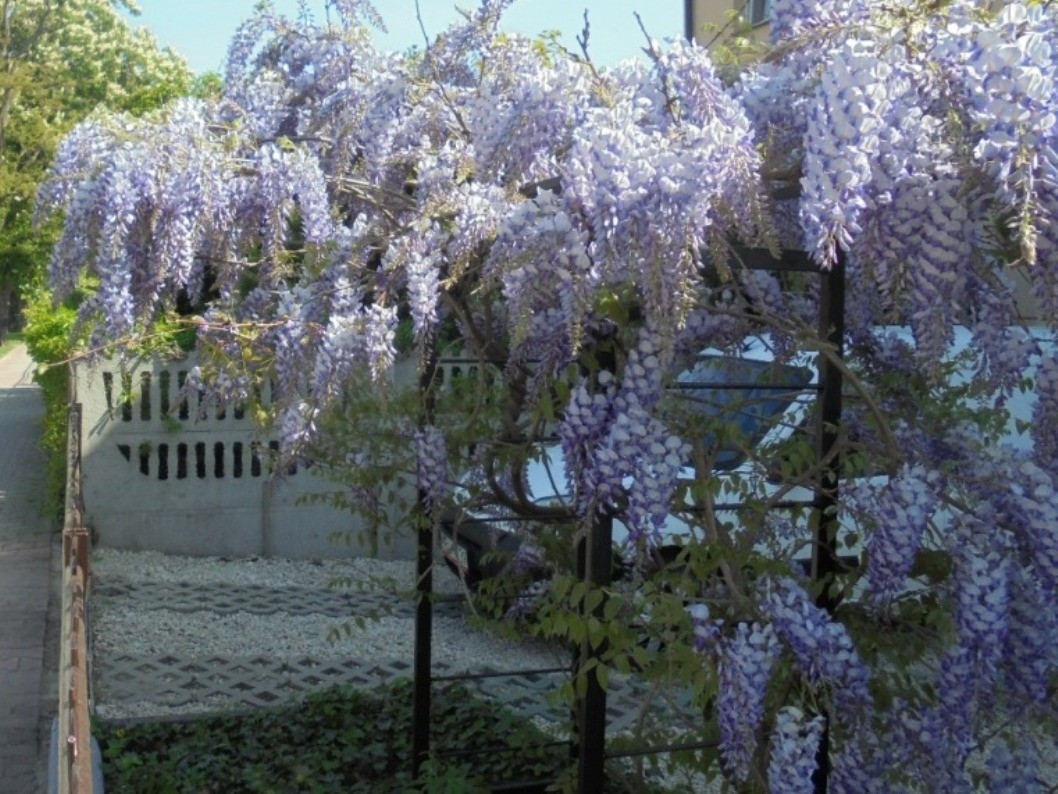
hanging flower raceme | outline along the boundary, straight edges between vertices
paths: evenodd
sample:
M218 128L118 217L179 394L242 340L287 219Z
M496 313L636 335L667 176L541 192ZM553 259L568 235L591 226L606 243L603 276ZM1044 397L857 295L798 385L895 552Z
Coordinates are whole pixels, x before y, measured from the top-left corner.
M416 340L421 341L429 340L440 319L439 310L441 268L438 262L440 236L431 230L424 234L414 233L403 236L390 244L382 261L383 269L387 274L393 273L398 283L402 274L408 294L408 302Z
M466 120L473 137L477 172L484 178L504 184L521 185L558 176L555 152L569 141L573 131L597 100L591 91L590 73L585 65L569 61L549 65L530 40L512 37L502 42L494 57L511 62L512 69L498 68L490 73L490 81L481 85L476 96L469 104ZM501 97L501 106L496 105L497 97Z
M985 681L995 674L1007 633L1009 618L1009 581L1011 574L1009 559L1004 558L995 552L968 557L959 573L957 585L957 623L960 643L978 649L980 663L986 674Z
M395 354L392 341L392 330L396 323L396 309L374 305L366 306L358 305L348 314L333 313L321 331L319 342L315 349L315 360L311 380L311 392L321 404L325 405L341 396L344 384L351 382L355 374L367 372L376 386L386 384L391 377Z
M1058 356L1053 352L1042 357L1036 372L1036 392L1039 398L1033 413L1032 433L1035 459L1038 465L1047 470L1054 476L1058 476Z
M1021 553L1022 561L1035 575L1043 586L1053 594L1058 594L1058 497L1053 476L1022 453L1001 448L992 452L991 460L996 464L1007 466L1017 476L1005 487L990 487L984 492L989 510L995 511L997 523L1012 534ZM985 469L979 476L984 478L990 473Z
M956 642L944 653L940 668L940 707L947 722L957 757L962 759L971 748L974 726L981 708L989 704L982 694L993 690L1009 627L1009 583L1011 575L1011 560L1005 553L1003 538L992 530L989 512L986 506L972 514L961 514L955 517L948 542L955 569L953 584L956 607Z
M722 620L712 619L708 605L698 602L688 606L686 610L690 619L694 636L695 649L700 653L712 655L721 638L721 631L724 624Z
M887 794L894 789L896 781L905 781L907 769L914 769L913 782L930 791L971 791L964 766L968 748L963 745L959 735L967 730L967 725L954 722L953 717L937 704L919 702L914 704L897 697L889 709L878 718L890 728L883 733L868 727L855 733L853 742L847 743L835 761L832 779L836 791L846 794L863 791L872 794Z
M996 183L998 197L1015 212L1011 230L1019 242L1024 260L1036 263L1039 244L1051 259L1058 238L1046 219L1055 211L1058 192L1055 183L1056 110L1055 89L1058 65L1052 44L1056 37L1055 19L1045 8L1008 1L994 20L983 21L963 12L956 12L957 35L945 36L936 47L935 57L950 69L954 84L963 92L966 113L979 131L974 156Z
M608 420L597 447L588 452L580 475L583 504L599 510L607 509L618 511L628 530L628 544L634 548L653 548L659 540L658 531L670 513L680 470L689 454L689 445L671 432L656 418L652 416L635 400L631 400ZM571 441L577 432L572 425L566 432Z
M867 542L868 556L868 584L872 600L877 605L884 606L905 589L907 580L918 553L927 524L937 505L935 490L939 484L939 476L921 466L912 467L906 466L879 488L872 488L866 483L857 485L849 498L850 505L860 512L862 522L871 524L871 532Z
M329 203L323 174L314 156L302 149L285 150L275 144L267 144L257 152L254 163L256 174L254 200L260 213L262 235L268 256L273 261L279 261L287 247L290 223L295 205L299 208L301 224L306 243L319 247L333 238Z
M763 610L775 629L776 634L793 653L797 665L813 684L829 686L837 708L850 714L859 712L874 701L869 689L870 673L860 657L845 626L833 620L826 611L816 606L802 586L790 579L766 579L763 584Z
M1036 789L1041 779L1040 772L1039 755L1028 738L1015 742L1013 747L1003 738L992 743L987 762L988 778L988 790L994 794L1018 794Z
M815 2L804 2L804 0L773 0L770 21L770 36L773 43L781 43L787 40L802 37L810 40L812 36L829 31L836 34L845 27L866 16L866 12L871 4L868 0L821 0Z
M596 389L592 390L583 381L574 388L558 429L565 463L568 491L578 496L578 508L582 514L588 513L594 497L585 480L591 464L591 453L605 438L612 411L612 401L615 391L612 372L602 371L597 377Z
M600 285L633 285L647 317L662 334L672 339L695 303L699 253L733 233L755 237L756 204L762 191L759 179L760 158L748 119L715 77L707 55L699 48L675 45L658 59L654 73L630 68L614 70L615 89L628 95L628 101L589 111L574 132L568 152L562 159L563 193L572 216L579 218L591 239L589 255L599 271Z
M1058 669L1058 614L1051 608L1048 594L1031 571L1014 569L1009 584L1009 607L1005 647L1000 656L1001 672L1012 693L1023 696L1033 703L1044 704L1049 700L1048 683Z
M1028 331L1017 323L1015 300L1009 291L1001 288L997 290L994 284L984 285L972 277L969 284L969 297L975 309L974 340L973 347L980 350L975 376L985 383L988 389L1004 398L1020 386L1021 378L1035 356L1039 355L1039 344ZM1046 396L1058 394L1058 382L1053 385L1046 383L1039 393ZM1042 446L1037 438L1034 449L1044 451L1038 460L1053 459L1056 455L1048 455L1046 442ZM1058 456L1058 444L1053 448Z
M568 210L562 198L550 191L540 191L536 197L513 207L501 226L484 265L483 275L487 281L500 282L507 306L513 347L532 343L539 336L534 334L533 318L551 308L545 328L564 331L566 347L573 351L580 347L584 325L591 307L591 297L599 285L599 273L590 257L587 245L588 236Z
M279 450L277 459L273 461L273 473L279 476L292 470L297 463L305 459L306 450L316 436L319 411L316 406L306 401L288 402L280 407L277 423Z
M811 107L805 142L804 175L802 179L802 221L811 251L823 266L831 266L836 260L838 247L849 250L862 227L862 217L874 204L869 189L873 177L871 160L879 148L879 135L890 112L893 65L884 57L887 52L875 42L855 39L846 43L831 60L820 81L816 103Z
M733 637L720 641L718 665L720 684L717 706L720 730L720 751L729 779L743 783L749 775L750 764L757 749L757 733L764 715L764 699L773 668L781 653L781 647L771 625L739 623Z
M442 432L436 426L426 426L414 431L414 443L417 466L417 479L426 509L434 513L444 504L451 490L451 482L448 471L448 458L445 440Z
M777 713L770 743L770 755L768 769L768 782L770 791L792 794L808 794L816 790L812 777L817 767L817 756L825 721L821 715L809 719L801 709L789 706L783 708Z

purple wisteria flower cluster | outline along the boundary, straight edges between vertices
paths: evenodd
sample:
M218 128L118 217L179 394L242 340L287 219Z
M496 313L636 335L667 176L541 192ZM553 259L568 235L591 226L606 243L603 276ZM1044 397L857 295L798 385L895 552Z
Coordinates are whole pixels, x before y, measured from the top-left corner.
M812 778L818 763L817 756L824 725L824 718L820 716L808 718L801 709L792 706L783 708L777 713L770 743L770 756L768 768L769 789L774 792L788 792L792 794L807 794L815 790Z
M415 431L414 440L417 463L418 482L425 496L427 507L432 510L438 509L445 503L451 487L448 469L448 458L443 434L437 427L429 426Z
M720 750L729 778L741 782L747 780L752 759L757 750L757 737L764 715L764 701L773 668L781 652L781 648L771 624L743 624L736 626L734 636L721 641L718 665L720 685L717 707L720 729Z
M935 490L940 476L922 466L910 467L905 466L896 476L892 477L881 487L882 493L873 492L866 483L860 484L856 491L849 496L848 504L855 510L860 505L871 512L868 517L861 512L859 519L862 526L870 526L871 532L866 544L868 552L868 584L871 598L876 605L885 605L903 591L919 550L927 524L937 505Z
M777 635L792 652L798 667L813 684L829 687L836 709L850 714L862 711L874 701L868 686L872 675L858 653L846 627L832 618L826 611L816 605L802 586L790 578L765 582L762 606Z

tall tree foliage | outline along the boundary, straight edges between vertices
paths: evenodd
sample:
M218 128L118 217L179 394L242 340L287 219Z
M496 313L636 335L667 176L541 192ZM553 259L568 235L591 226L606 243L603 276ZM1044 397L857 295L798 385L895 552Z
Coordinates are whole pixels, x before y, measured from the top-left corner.
M797 791L808 786L825 723L834 791L969 790L972 769L997 791L1035 787L1033 726L1054 718L1058 566L1058 359L1018 322L1005 268L1024 270L1053 335L1058 279L1055 121L1058 32L1051 4L902 1L775 1L772 52L730 81L720 80L706 51L685 43L648 44L649 58L600 71L588 59L499 32L505 1L491 0L420 51L395 56L374 49L367 26L380 20L366 0L333 0L331 24L286 19L266 9L242 26L231 46L223 96L212 102L181 101L149 116L95 116L67 137L39 197L42 213L66 212L50 275L61 294L90 272L100 290L81 310L99 348L142 332L179 297L203 304L198 337L223 369L209 385L217 399L250 400L261 377L273 379L275 423L288 456L309 455L348 479L349 498L369 512L379 509L380 473L417 480L435 513L455 499L491 503L531 518L561 519L578 535L603 510L626 522L632 587L608 593L615 619L602 628L567 609L585 596L561 577L541 607L543 632L608 641L603 666L679 677L716 709L720 772L739 787ZM846 452L875 476L847 488L844 509L863 563L826 583L837 609L824 612L795 560L806 541L803 518L767 512L819 472L788 448L748 450L782 481L714 476L717 430L672 396L673 379L706 347L738 351L750 335L762 337L778 361L793 361L803 347L833 354L817 336L818 293L811 282L745 270L730 242L806 248L824 270L844 251L849 285L847 378L857 397L845 418ZM406 415L365 415L356 394L386 387L403 328L422 360L441 343L503 373L438 395L432 425L418 402ZM525 501L524 467L552 432L561 440L571 500L542 506ZM1037 397L1029 452L1001 445L992 415L1034 374ZM651 578L660 529L672 514L693 528L677 568ZM633 641L629 619L665 639L653 657ZM716 506L733 495L758 506L733 523ZM970 349L954 363L949 348L959 325L970 328ZM952 387L957 366L973 377Z
M62 136L97 107L140 113L187 93L191 77L185 63L173 53L160 50L148 32L131 28L121 10L135 11L134 3L105 0L5 0L0 8L0 337L6 331L12 294L35 270L42 271L56 230L43 233L32 226L33 201L38 186Z

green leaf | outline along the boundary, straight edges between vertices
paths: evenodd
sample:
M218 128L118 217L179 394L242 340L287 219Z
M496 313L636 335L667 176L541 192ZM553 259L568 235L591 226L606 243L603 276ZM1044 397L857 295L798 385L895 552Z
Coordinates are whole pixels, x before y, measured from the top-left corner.
M603 618L608 622L614 621L617 617L623 605L622 601L618 596L611 595L605 602L603 606Z
M606 594L602 589L591 589L586 595L584 602L584 609L586 613L594 614L603 602Z
M608 690L610 679L610 669L605 665L599 665L596 670L596 674L600 687L604 690Z

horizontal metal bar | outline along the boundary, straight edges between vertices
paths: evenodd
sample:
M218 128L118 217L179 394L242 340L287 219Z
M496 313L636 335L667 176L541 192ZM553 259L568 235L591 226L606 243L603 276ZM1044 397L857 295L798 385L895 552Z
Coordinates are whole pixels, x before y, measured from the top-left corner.
M498 359L488 359L466 358L461 357L445 358L438 358L436 363L438 367L446 365L478 365L485 364L495 366L506 365L509 361ZM530 361L524 363L538 363Z
M557 778L550 778L530 781L514 781L498 784L494 784L489 787L490 794L502 794L505 792L512 792L516 794L536 794L536 792L543 794L548 791L553 790L552 787L557 783Z
M576 523L579 519L575 516L556 516L552 515L542 516L533 516L511 515L509 516L477 516L469 517L460 522L450 522L455 525L457 534L459 525L472 522L485 523L510 522L539 522L560 524L561 523Z
M466 600L466 595L463 593L457 593L441 594L431 591L430 595L432 603L437 604L444 604L461 602Z
M480 523L525 522L566 523L575 523L578 519L574 516L565 517L549 516L532 516L511 515L507 516L479 516L469 517L460 522L446 522L453 527L458 535L460 525L472 522ZM790 509L816 506L815 499L792 499L778 501L768 505L768 509ZM735 512L748 509L759 509L760 504L736 503L717 503L712 506L711 511L730 511ZM703 512L705 508L690 506L681 506L672 512L694 514Z
M750 390L754 389L771 391L788 392L793 394L811 391L821 391L821 386L817 384L807 384L803 386L775 385L750 382L725 382L689 381L685 380L677 383L670 387L679 390L703 390L707 389L726 390Z
M483 439L469 442L468 446L489 446L502 449L504 447L519 448L534 444L554 444L558 443L562 440L560 436L556 435L542 435L518 440L513 440L507 439L503 440ZM527 455L526 460L531 460Z
M531 781L517 781L499 784L494 784L489 787L490 794L503 794L506 792L511 792L515 794L546 794L546 792L554 790L554 787L557 782L557 778L551 778Z
M455 750L435 751L435 756L448 758L465 757L472 757L477 755L520 752L533 749L543 749L561 746L569 747L571 740L557 740L551 742L529 745L522 747L515 747L507 745L500 745L492 747L481 747Z
M568 666L560 667L522 670L482 673L472 673L432 676L431 681L438 682L473 680L478 680L492 678L510 677L522 675L537 675L561 673L570 674L572 669Z
M612 759L632 757L690 750L705 749L715 748L719 746L719 740L713 740L713 741L665 745L653 747L611 752L607 752L605 756L608 759Z
M739 264L750 270L769 270L779 272L804 272L820 274L824 274L829 271L823 271L819 264L813 261L807 252L797 250L783 249L779 258L775 258L770 250L766 248L751 248L736 244L730 247Z
M790 500L784 500L769 504L767 509L791 509L805 507L814 507L814 499L806 499L802 500L792 499ZM747 509L759 509L761 504L749 504L742 502L737 503L719 503L712 505L711 511L731 511L735 512ZM682 507L674 512L680 513L684 512L692 514L702 512L705 508L693 507Z
M520 194L529 199L533 199L537 197L539 191L544 190L559 193L563 190L562 176L554 176L545 179L523 185L518 188Z

